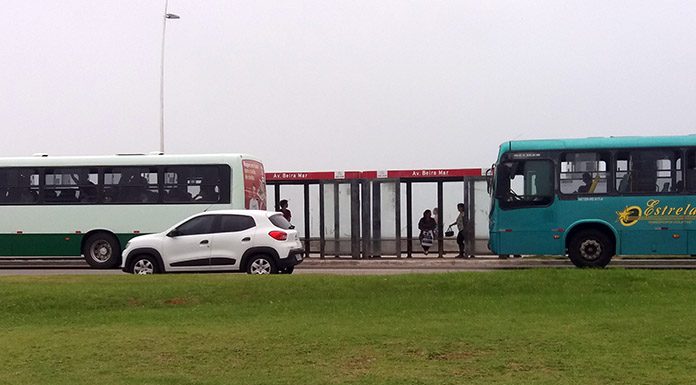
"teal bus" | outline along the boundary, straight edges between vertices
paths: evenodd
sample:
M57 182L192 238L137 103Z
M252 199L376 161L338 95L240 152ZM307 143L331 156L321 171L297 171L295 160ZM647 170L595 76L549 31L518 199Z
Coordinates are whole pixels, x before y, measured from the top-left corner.
M493 168L489 248L497 254L567 255L577 267L605 267L614 255L696 255L696 135L652 137L614 137L577 139L509 141L501 144L497 161Z

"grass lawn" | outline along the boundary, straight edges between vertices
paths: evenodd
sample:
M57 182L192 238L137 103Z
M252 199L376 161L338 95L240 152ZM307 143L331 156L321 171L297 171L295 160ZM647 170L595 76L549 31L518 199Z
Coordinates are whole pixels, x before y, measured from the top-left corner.
M112 276L34 276L0 277L0 384L467 384L693 384L696 377L696 271L672 271L544 269L538 270L384 276L267 276L228 275Z

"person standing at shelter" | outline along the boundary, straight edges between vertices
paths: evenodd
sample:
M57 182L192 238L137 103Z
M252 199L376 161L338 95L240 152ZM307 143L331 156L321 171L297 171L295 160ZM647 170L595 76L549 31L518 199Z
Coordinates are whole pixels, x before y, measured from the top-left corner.
M439 222L440 221L439 216L439 211L438 207L434 207L432 211L432 217L434 220L436 224L436 227L434 231L435 237L436 238L437 238L438 232L437 225Z
M277 209L277 211L281 212L286 220L291 223L291 219L292 217L291 212L288 208L288 200L284 199L279 201L279 205Z
M430 247L432 246L434 237L434 232L437 226L436 221L432 218L430 210L424 210L423 217L419 220L418 225L419 231L420 229L419 239L425 255L427 255Z
M457 242L459 249L459 254L454 258L467 258L466 235L465 233L468 222L467 213L467 206L463 203L459 203L457 206L459 213L455 222L450 225L451 226L456 225L458 229ZM474 258L474 255L469 255L468 258Z

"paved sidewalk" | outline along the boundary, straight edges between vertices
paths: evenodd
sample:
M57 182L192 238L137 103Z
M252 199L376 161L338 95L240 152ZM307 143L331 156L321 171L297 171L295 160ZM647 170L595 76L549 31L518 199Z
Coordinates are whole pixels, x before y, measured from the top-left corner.
M347 257L336 258L328 257L322 259L317 256L312 256L303 261L297 268L308 269L337 269L341 268L352 269L360 268L373 269L513 269L537 267L574 267L567 259L531 258L500 259L496 256L481 256L471 259L456 259L452 256L442 258L421 256L410 258L385 257L368 259L354 259Z
M398 269L477 270L496 270L542 268L576 268L568 258L560 257L530 257L502 259L492 255L478 256L472 259L456 259L452 256L441 258L421 255L410 258L385 257L369 259L353 259L349 257L327 257L321 260L317 255L306 259L297 267L304 269ZM696 258L653 257L614 257L607 268L615 268L674 269L696 269Z

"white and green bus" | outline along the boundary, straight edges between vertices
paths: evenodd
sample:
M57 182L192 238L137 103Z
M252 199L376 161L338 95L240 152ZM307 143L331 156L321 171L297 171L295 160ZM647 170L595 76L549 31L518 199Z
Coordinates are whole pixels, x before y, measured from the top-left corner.
M207 210L235 208L266 209L266 189L263 165L258 159L243 154L197 155L135 155L60 157L41 155L17 158L0 158L0 256L15 257L78 257L82 255L91 266L98 268L118 267L122 248L129 239L137 235L161 231L170 225L190 215Z

